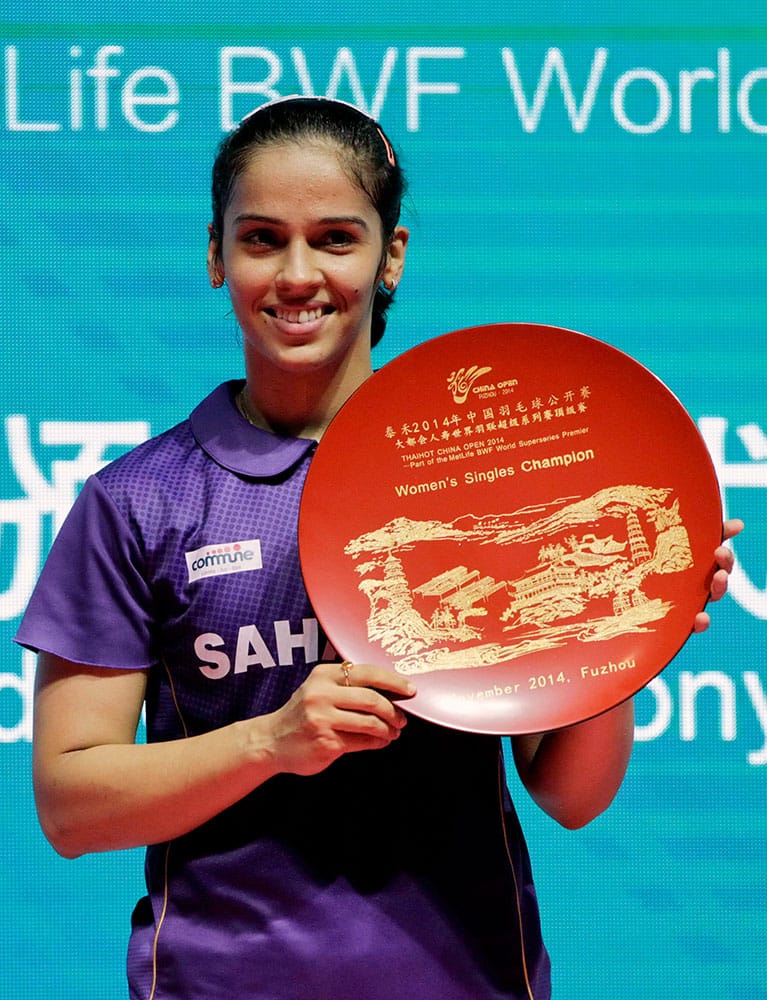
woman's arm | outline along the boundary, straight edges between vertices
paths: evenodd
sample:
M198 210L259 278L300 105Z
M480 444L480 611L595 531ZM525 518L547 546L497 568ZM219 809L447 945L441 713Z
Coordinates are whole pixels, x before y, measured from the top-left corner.
M522 781L537 804L565 827L574 829L585 825L607 808L615 796L625 775L633 744L634 732L634 703L630 700L596 718L552 733L515 737L512 741L515 762ZM711 583L711 601L719 600L726 593L728 577L733 565L733 553L727 546L723 545L715 550L716 570ZM724 523L723 537L725 541L739 533L744 527L740 520L731 520ZM708 612L701 612L695 617L694 632L704 631L709 625Z
M543 810L568 829L576 829L587 824L610 805L624 778L633 746L634 730L634 703L630 700L593 719L552 733L514 737L512 741L515 763L521 779L533 799Z
M364 665L355 666L349 687L338 664L319 664L286 705L271 714L238 722L208 733L180 740L138 746L134 741L146 688L146 672L86 667L42 652L38 669L35 707L33 773L38 812L44 832L58 853L71 858L87 852L132 847L164 841L189 831L231 805L278 772L309 774L322 770L343 753L385 746L398 736L405 721L402 711L378 691L382 689L405 697L412 693L410 682L391 671Z

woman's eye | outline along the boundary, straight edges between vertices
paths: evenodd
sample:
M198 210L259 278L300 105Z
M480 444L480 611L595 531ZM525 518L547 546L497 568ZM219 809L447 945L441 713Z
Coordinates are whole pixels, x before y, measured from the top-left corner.
M252 230L244 235L245 242L258 246L274 246L277 242L276 234L272 230L266 229L260 229L256 230Z
M324 237L324 241L327 245L340 247L349 245L354 242L353 236L348 231L342 230L331 230L326 233Z

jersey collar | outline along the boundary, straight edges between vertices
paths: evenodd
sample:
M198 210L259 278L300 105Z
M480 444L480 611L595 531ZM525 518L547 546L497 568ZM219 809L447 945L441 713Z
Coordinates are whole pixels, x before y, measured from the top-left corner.
M256 478L271 478L283 474L316 449L317 442L311 439L282 437L253 426L240 414L235 401L236 396L244 384L242 380L234 380L221 384L195 408L190 417L191 430L200 447L219 465L235 473Z

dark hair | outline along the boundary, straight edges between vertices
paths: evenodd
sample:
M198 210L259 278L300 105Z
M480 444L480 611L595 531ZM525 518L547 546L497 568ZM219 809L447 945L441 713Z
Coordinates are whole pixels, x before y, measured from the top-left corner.
M338 147L341 162L351 179L366 194L381 219L384 253L398 224L405 187L405 179L391 145L376 121L358 108L339 100L317 97L291 97L265 104L249 115L220 144L212 171L212 229L214 238L220 242L223 235L224 217L236 181L247 165L254 151L273 143L290 142L312 139L330 142ZM385 315L393 300L394 292L379 286L374 296L370 342L377 345L385 329Z

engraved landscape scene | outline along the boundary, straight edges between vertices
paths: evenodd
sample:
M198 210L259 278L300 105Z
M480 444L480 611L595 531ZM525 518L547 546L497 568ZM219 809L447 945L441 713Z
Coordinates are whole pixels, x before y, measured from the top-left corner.
M670 489L636 485L621 485L601 489L588 497L569 497L503 514L477 516L469 513L447 522L396 517L384 525L349 541L344 551L355 560L360 589L369 600L368 638L388 653L401 673L413 673L489 666L572 642L601 642L626 633L648 632L672 610L673 602L646 594L646 581L655 576L683 572L693 566L689 537Z

